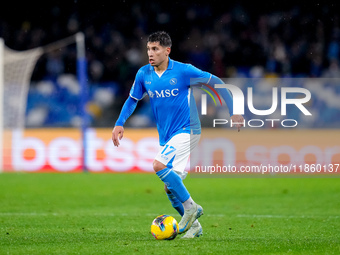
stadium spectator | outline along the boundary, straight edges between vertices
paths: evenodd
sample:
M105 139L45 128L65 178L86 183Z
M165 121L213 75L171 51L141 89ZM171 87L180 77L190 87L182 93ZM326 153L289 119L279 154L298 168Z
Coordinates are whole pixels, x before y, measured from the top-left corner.
M24 7L31 10L30 15L19 12L21 19L15 19L5 12L0 21L0 37L4 38L7 46L15 50L24 50L47 44L81 31L85 33L90 86L95 86L99 83L113 82L117 84L115 104L110 108L111 112L118 112L131 86L137 67L146 62L144 51L146 36L149 32L161 28L169 32L176 44L172 51L173 57L183 62L187 62L222 77L249 77L254 67L262 68L264 74L293 77L339 77L340 47L340 34L339 13L334 5L309 4L308 8L302 4L277 4L262 8L252 8L251 4L229 2L222 8L216 3L181 3L181 8L170 7L162 2L118 1L113 9L106 6L93 6L89 8L85 4L75 3L70 7L59 5L44 3L44 13L28 5ZM52 53L40 59L33 75L33 80L38 81L46 77L54 77L63 72L75 72L75 66L64 66L67 60L74 59L75 51L71 47L66 50ZM149 108L141 106L141 110ZM113 123L107 123L108 127Z

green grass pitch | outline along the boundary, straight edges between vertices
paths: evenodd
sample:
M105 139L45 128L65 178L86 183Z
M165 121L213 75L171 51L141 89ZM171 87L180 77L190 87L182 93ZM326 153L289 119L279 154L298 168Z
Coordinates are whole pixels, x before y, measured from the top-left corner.
M93 174L89 173L71 174L49 174L2 173L0 177L0 254L223 254L340 254L340 178L193 178L188 176L185 183L194 199L204 207L204 214L200 219L204 232L202 237L191 240L181 240L179 236L173 241L156 241L150 233L150 226L153 218L161 214L171 214L179 221L180 217L170 204L163 190L163 183L153 174Z

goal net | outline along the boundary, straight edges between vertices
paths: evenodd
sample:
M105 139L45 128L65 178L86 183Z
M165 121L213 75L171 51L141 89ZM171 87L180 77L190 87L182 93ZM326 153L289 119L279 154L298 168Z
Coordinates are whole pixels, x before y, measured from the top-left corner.
M4 164L4 152L7 147L6 140L3 138L6 136L6 132L25 128L25 115L27 102L27 98L33 72L38 60L42 55L62 48L75 43L77 47L77 74L81 89L85 86L86 79L85 60L85 56L84 37L82 33L77 33L77 34L56 42L52 43L48 45L24 51L16 51L11 49L6 46L4 40L0 37L0 172L6 167ZM84 100L80 100L80 102L84 102ZM83 124L81 128L85 128Z

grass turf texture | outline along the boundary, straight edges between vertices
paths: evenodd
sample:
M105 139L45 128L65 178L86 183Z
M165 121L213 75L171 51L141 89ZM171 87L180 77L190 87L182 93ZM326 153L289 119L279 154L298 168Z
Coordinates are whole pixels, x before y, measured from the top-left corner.
M204 215L199 219L204 229L204 236L193 240L182 240L178 237L172 241L156 241L150 233L150 225L155 216L162 214L171 214L179 221L180 217L170 204L163 190L163 183L153 174L26 174L22 173L10 174L0 174L0 254L177 254L340 254L340 178L267 178L197 179L188 177L185 182L194 199L204 207Z

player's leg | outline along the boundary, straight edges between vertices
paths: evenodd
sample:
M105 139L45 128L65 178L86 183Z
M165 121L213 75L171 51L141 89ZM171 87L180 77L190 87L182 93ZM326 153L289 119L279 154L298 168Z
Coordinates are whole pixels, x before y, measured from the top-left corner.
M183 182L181 178L172 168L168 167L162 163L157 160L154 160L153 167L157 175L164 183L167 187L167 188L182 204L184 208L184 210L186 206L187 208L193 206L193 202L190 195Z
M201 206L195 203L184 185L182 179L184 179L186 175L185 168L187 162L190 154L190 148L191 142L190 135L182 133L175 136L162 148L156 157L153 165L156 173L165 184L168 190L182 203L184 210L184 214L181 221L179 223L179 227L180 233L186 232L191 226L195 220L203 214L203 210ZM199 141L199 135L196 140Z
M184 212L184 208L181 202L179 201L175 195L171 193L168 189L166 185L164 185L164 189L170 202L174 209L176 209L181 216L183 216Z
M185 239L189 239L201 236L203 234L203 230L201 225L197 218L189 229L182 238ZM172 205L178 212L182 217L184 214L184 208L181 202L168 190L166 185L164 185L164 189Z
M176 172L169 168L165 166L165 168L161 169L163 164L155 160L154 165L154 169L159 178L164 182L170 192L175 195L175 196L182 204L184 209L184 213L182 218L179 224L179 233L183 233L190 229L195 220L200 217L203 213L203 209L201 206L194 202L186 188L183 183L182 179Z

